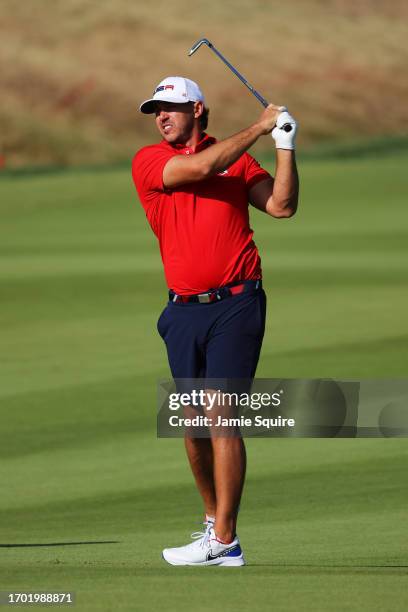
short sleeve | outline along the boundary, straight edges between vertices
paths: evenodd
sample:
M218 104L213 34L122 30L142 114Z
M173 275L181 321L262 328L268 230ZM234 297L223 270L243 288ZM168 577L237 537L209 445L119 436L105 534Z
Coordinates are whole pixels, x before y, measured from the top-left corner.
M175 155L172 151L164 149L159 146L143 147L133 158L132 167L132 176L138 193L143 206L146 208L152 198L157 197L158 192L164 192L163 179L163 171L166 164L169 159Z
M265 170L261 167L257 160L247 153L245 155L245 180L247 187L248 192L254 185L264 180L272 178L270 174Z

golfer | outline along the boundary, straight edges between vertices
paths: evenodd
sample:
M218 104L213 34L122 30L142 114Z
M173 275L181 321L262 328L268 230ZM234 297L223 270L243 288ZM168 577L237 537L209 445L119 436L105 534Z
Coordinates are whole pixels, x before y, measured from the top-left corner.
M157 86L152 97L141 104L140 112L154 115L161 142L143 148L135 154L132 169L134 182L148 221L158 240L169 292L169 300L158 321L158 330L166 345L170 369L174 378L233 379L252 379L255 375L265 328L266 297L262 287L261 262L249 223L249 204L273 217L288 218L296 212L298 197L298 179L294 152L297 124L286 108L270 104L250 126L220 142L207 134L208 112L202 92L196 83L184 77L167 77ZM237 515L245 477L246 459L244 443L240 436L202 438L186 434L185 445L189 461L205 510L205 530L194 535L193 543L163 550L163 558L172 565L245 565L244 557L236 531ZM246 152L261 136L272 134L276 147L276 169L274 179Z

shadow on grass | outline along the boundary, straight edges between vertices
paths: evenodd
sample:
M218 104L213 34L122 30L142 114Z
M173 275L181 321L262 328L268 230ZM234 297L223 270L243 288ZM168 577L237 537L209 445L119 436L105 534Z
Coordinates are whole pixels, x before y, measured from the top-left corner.
M79 541L77 542L62 542L40 543L16 543L0 544L0 548L9 548L32 547L45 547L68 546L86 545L105 544L112 544L121 543L118 541Z
M408 571L408 565L387 565L335 564L331 565L307 564L287 564L265 563L250 563L247 567L271 569L280 574L289 573L322 574L320 573L331 574L335 573L352 574L356 572L363 574L379 574L390 573L390 570L398 570L391 573L402 575L407 575Z

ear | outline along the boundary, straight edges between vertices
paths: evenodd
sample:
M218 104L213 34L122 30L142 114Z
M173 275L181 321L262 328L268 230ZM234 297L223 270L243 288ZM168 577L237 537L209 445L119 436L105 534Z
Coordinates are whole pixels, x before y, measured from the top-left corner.
M198 101L194 102L194 118L197 119L203 114L204 109L204 105L201 101Z

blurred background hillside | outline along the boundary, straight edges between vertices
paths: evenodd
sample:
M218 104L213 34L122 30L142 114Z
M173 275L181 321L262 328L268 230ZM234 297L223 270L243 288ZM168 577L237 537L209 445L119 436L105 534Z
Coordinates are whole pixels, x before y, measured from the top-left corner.
M140 145L158 140L152 119L138 114L138 104L152 93L154 87L165 75L182 74L200 82L210 108L210 131L221 138L243 127L255 118L261 110L259 103L206 47L189 59L186 54L193 43L204 35L212 41L268 100L289 106L301 123L300 145L305 148L320 142L347 142L381 136L400 136L408 121L407 33L408 3L398 0L389 3L376 0L306 0L294 2L275 2L263 0L207 1L157 0L152 4L135 0L30 0L18 3L12 0L0 0L0 161L7 167L56 164L65 165L113 162L129 158ZM257 148L272 147L267 138Z

